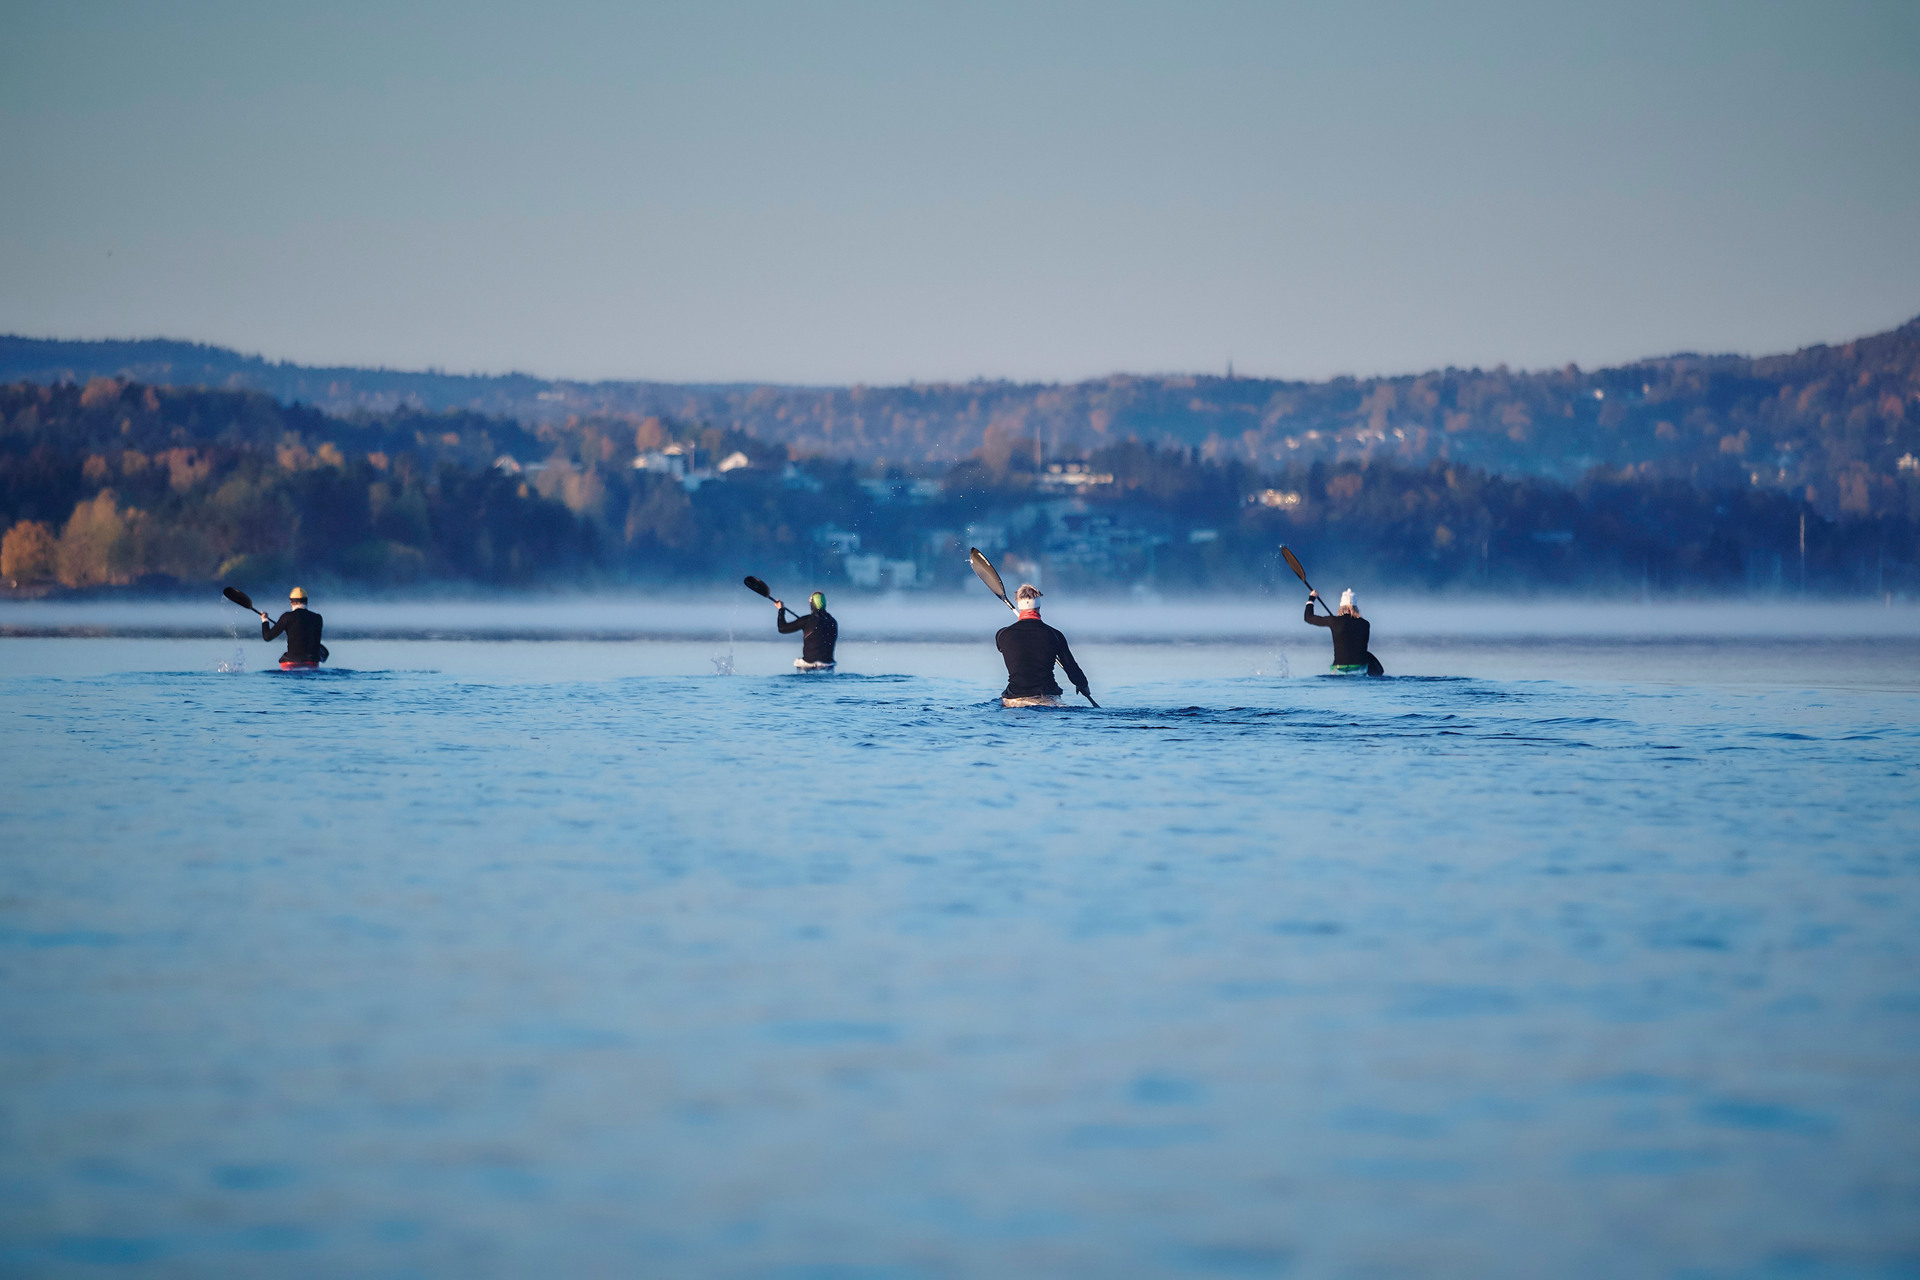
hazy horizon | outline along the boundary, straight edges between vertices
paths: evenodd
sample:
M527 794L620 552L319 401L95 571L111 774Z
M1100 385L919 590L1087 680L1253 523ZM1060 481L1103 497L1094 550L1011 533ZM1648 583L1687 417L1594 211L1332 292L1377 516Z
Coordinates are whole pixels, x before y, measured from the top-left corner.
M1846 638L1920 638L1920 605L1912 602L1673 598L1642 603L1619 600L1517 599L1509 596L1437 597L1362 591L1362 606L1380 642L1397 639L1554 637L1591 639ZM797 648L797 642L774 635L771 606L715 588L504 595L463 594L420 600L315 593L314 607L326 620L328 638L516 638L699 639L731 635L742 642L764 639ZM1058 592L1045 617L1076 639L1169 643L1281 638L1317 652L1327 635L1306 626L1293 594L1132 600L1106 595L1069 596ZM257 633L253 617L216 596L209 600L0 600L0 634L175 634L216 638L235 631L244 642ZM840 620L842 644L852 646L868 640L987 639L1009 620L1005 606L976 594L851 596L829 593L829 609ZM275 614L286 606L263 596L256 602Z
M418 366L317 364L193 337L157 333L133 336L112 334L80 336L11 332L0 337L60 343L178 343L230 352L243 359L318 372L348 371L419 376L485 379L524 377L543 382L588 386L639 383L693 387L755 387L806 391L861 387L880 389L911 386L964 385L975 382L1021 386L1065 386L1099 382L1113 378L1204 378L1222 376L1228 370L1217 368L1116 369L1074 378L1016 378L985 374L966 379L909 379L896 383L870 379L839 382L811 382L748 378L692 381L618 375L592 378L569 378L533 368L466 369ZM1784 350L1725 350L1696 346L1644 352L1597 366L1579 365L1587 372L1679 357L1760 359L1820 346L1838 347L1896 329L1920 318L1920 310L1876 329L1818 337ZM1349 370L1312 378L1257 374L1235 366L1232 376L1247 381L1324 382L1348 378L1358 381L1415 377L1440 371L1444 366L1377 370L1363 373ZM1499 359L1477 366L1447 366L1485 371L1503 367L1520 376L1558 371L1563 363L1530 367Z

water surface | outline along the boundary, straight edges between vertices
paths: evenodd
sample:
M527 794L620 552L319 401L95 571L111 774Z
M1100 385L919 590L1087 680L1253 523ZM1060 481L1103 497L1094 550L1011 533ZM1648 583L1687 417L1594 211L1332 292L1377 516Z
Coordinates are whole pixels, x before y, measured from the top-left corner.
M1920 647L1910 639L1383 639L1389 681L1317 678L1323 640L1079 645L1105 710L1005 712L995 704L994 655L977 643L851 643L836 677L782 675L792 646L719 640L335 643L338 671L261 672L265 647L216 639L0 639L0 1273L31 1275L1253 1276L1879 1276L1920 1274L1920 821Z

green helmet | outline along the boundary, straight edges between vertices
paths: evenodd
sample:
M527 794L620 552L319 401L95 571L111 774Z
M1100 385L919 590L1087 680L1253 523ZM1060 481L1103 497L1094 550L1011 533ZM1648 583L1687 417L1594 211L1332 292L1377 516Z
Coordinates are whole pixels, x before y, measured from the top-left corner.
M810 607L816 611L823 611L825 607L826 599L823 592L815 591L810 595L809 600Z

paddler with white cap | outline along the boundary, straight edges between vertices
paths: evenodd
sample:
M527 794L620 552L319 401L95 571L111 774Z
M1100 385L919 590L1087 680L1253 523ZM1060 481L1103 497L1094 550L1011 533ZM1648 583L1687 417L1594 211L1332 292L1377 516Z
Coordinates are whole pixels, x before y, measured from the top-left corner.
M308 596L302 587L294 586L289 594L289 610L274 623L264 611L259 611L263 641L271 641L284 633L287 639L287 647L280 660L282 669L314 667L328 659L330 653L321 642L323 618L308 608Z
M1305 621L1312 625L1328 628L1331 632L1334 646L1333 673L1344 675L1384 675L1384 668L1368 650L1370 638L1370 623L1362 617L1352 588L1343 591L1338 613L1324 618L1315 613L1314 605L1321 600L1317 592L1310 588L1305 610Z
M1092 701L1086 676L1075 660L1064 635L1041 620L1039 600L1042 592L1033 584L1022 584L1012 600L1018 614L1016 622L996 633L996 646L1003 657L1010 678L1001 698L1004 707L1059 706L1062 690L1052 674L1056 661L1079 693Z

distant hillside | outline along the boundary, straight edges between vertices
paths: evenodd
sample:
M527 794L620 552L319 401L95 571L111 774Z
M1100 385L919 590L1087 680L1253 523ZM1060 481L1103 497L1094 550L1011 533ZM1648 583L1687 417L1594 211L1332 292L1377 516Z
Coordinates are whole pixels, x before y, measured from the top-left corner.
M1920 591L1920 519L1898 515L1821 517L1800 495L1748 482L1717 488L1678 478L1600 469L1572 484L1542 477L1500 477L1456 462L1302 461L1295 450L1278 466L1129 440L1090 450L1085 460L1046 460L997 436L976 455L916 479L819 456L791 460L786 449L734 429L604 416L535 426L465 410L365 412L338 418L255 391L150 386L101 377L84 384L0 383L0 578L20 592L222 583L396 588L434 582L530 587L601 582L737 584L745 573L831 590L975 589L967 548L989 549L1010 573L1071 591L1145 588L1173 593L1293 589L1276 546L1296 546L1327 579L1436 590L1650 593L1674 590L1890 599ZM1920 479L1905 471L1895 493L1911 507Z
M156 384L252 390L333 413L465 410L535 425L594 419L641 420L650 417L736 430L795 452L932 471L979 452L990 459L1018 452L1068 458L1131 439L1199 449L1203 457L1269 469L1325 462L1463 463L1495 473L1573 481L1597 466L1713 487L1744 486L1794 493L1828 515L1917 514L1914 482L1920 479L1920 318L1886 334L1769 357L1676 355L1598 371L1445 370L1387 378L1298 382L1212 377L1123 375L1065 386L994 382L846 388L547 381L524 375L489 377L276 364L213 347L166 341L81 342L0 337L0 381L76 382L109 376Z

